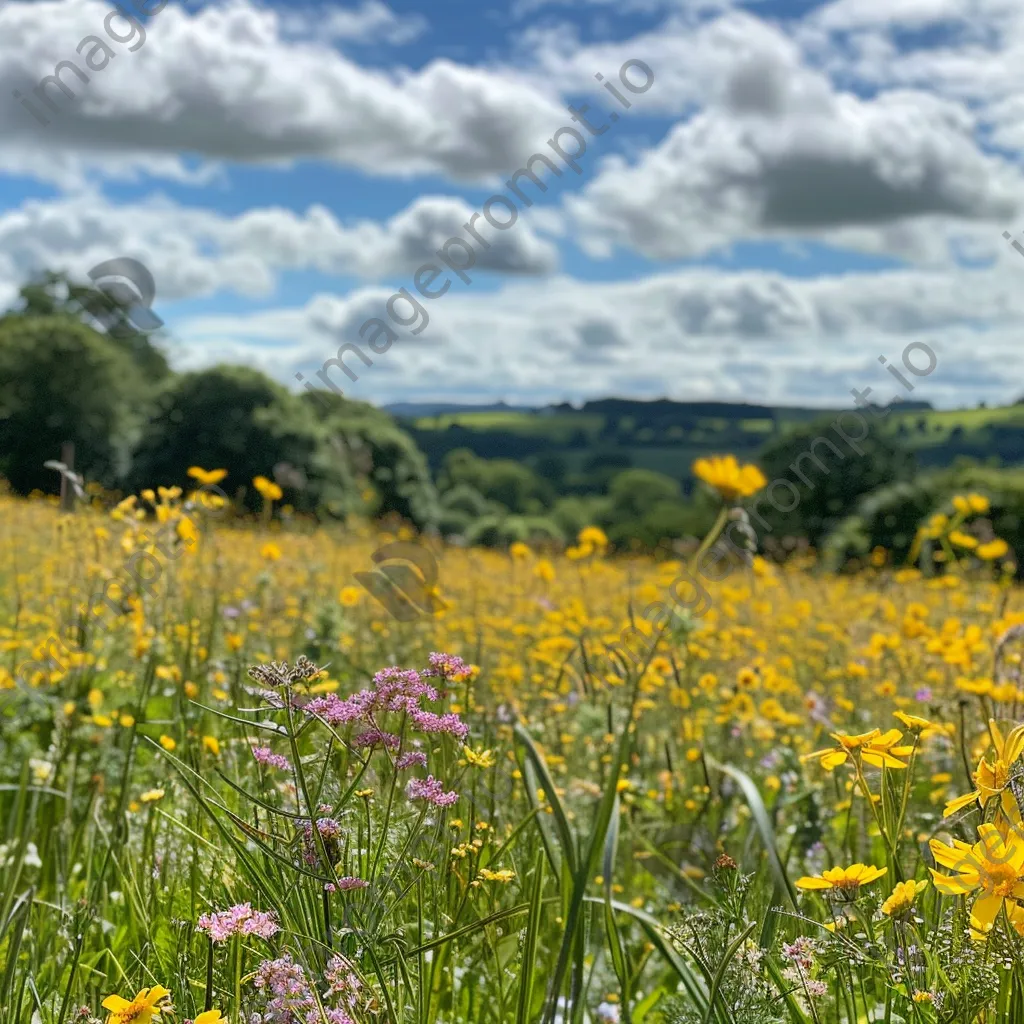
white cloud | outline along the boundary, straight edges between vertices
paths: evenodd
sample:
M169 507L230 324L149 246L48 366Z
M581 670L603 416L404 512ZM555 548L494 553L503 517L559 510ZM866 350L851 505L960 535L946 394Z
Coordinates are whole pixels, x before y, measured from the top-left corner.
M903 391L878 365L879 354L898 364L908 343L923 342L935 350L939 365L914 394L949 404L983 398L992 401L1015 399L1024 368L1018 333L1024 310L1024 261L993 272L902 272L841 275L802 281L760 271L728 274L707 270L680 271L631 282L589 283L559 276L539 283L508 284L498 293L481 294L456 283L447 295L423 305L430 320L418 336L397 328L400 339L380 355L361 344L372 366L349 354L346 360L358 377L354 383L332 368L329 377L349 395L379 402L402 399L559 401L616 394L642 397L713 398L820 405L850 401L850 389L870 387L883 403ZM318 295L303 307L236 317L208 317L170 325L179 341L174 351L183 366L207 365L219 359L249 360L294 386L296 372L311 380L343 342L359 342L358 328L368 317L384 317L389 291L371 288L342 297Z
M950 237L976 224L1004 224L1024 201L1024 178L1008 161L983 151L975 137L975 118L965 105L919 91L893 90L868 99L836 91L825 76L800 64L797 54L775 46L734 64L722 82L719 98L689 120L675 125L659 145L641 155L633 166L619 157L607 159L599 177L565 203L592 254L607 254L619 244L659 259L692 257L746 238L822 239L925 262L950 261Z
M159 301L213 294L228 289L251 296L271 293L279 271L308 269L336 275L353 275L371 280L412 273L454 234L469 238L463 226L474 213L463 200L440 196L421 196L385 223L364 220L343 226L324 206L313 205L302 215L280 207L251 209L233 218L200 208L181 207L166 200L114 205L99 196L85 194L52 201L27 201L19 209L0 214L0 279L14 286L35 270L61 268L80 276L111 255L129 255L143 262L155 277ZM545 274L557 268L557 251L523 222L500 232L478 218L474 225L491 247L478 253L477 268L507 274Z
M90 80L84 84L69 70L62 75L77 97L68 101L51 85L60 113L45 113L51 124L43 127L16 99L0 104L0 171L22 173L29 165L37 176L68 183L90 166L106 171L153 167L156 160L228 160L284 164L302 158L333 162L376 175L405 176L433 173L464 181L479 181L511 172L568 119L563 109L515 72L474 68L438 58L417 71L397 69L390 73L362 67L322 43L284 40L280 15L244 0L233 0L189 15L174 5L159 12L148 24L145 42L111 43L102 26L110 9L95 0L12 2L0 10L0 93L8 97L15 88L27 97L58 62L74 58L80 41L90 34L101 35L116 55L101 70L89 71L80 56L77 61ZM114 20L114 32L129 37L124 22Z
M421 36L427 30L428 20L420 14L398 15L381 0L363 0L359 7L337 7L317 8L307 11L291 9L282 12L282 28L285 33L331 39L336 41L361 43L384 42L394 45L407 43Z

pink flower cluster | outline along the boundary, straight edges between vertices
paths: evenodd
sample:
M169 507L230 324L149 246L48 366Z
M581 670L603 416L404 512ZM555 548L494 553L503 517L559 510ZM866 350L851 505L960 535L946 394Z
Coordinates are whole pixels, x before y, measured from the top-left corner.
M429 733L448 733L462 741L468 733L468 727L454 714L437 715L422 708L421 701L435 702L441 699L441 693L423 677L437 676L448 678L447 673L460 667L467 670L463 662L454 656L432 654L430 667L421 674L415 670L390 667L382 670L373 677L373 689L365 689L343 699L332 693L315 698L306 705L305 711L336 727L361 721L371 728L360 736L368 739L371 735L378 741L393 745L389 737L393 734L381 733L374 719L376 713L403 713L407 715L413 730Z
M375 728L371 728L357 735L353 741L357 747L369 747L384 746L392 750L399 750L402 741L398 735Z
M256 761L267 766L287 770L291 768L291 763L284 755L276 754L269 747L263 746L256 746L252 748L252 754Z
M343 832L341 824L335 819L328 817L320 817L316 823L326 853L332 865L340 855L340 842ZM316 840L311 822L307 820L301 823L303 835L304 858L308 864L316 864L318 860L319 846Z
M455 791L444 792L442 781L435 779L432 775L428 775L427 779L410 779L407 788L407 794L412 799L421 799L439 807L448 807L456 802L459 794Z
M343 876L335 883L327 883L324 887L325 891L332 893L339 891L347 891L368 888L369 882L354 876Z
M262 1011L249 1017L249 1024L323 1024L317 998L306 970L287 954L277 960L265 961L258 967L253 980L254 988L270 997ZM325 1014L328 1024L355 1024L351 1016L342 1008L325 1008ZM328 967L328 972L325 976L333 991L338 976L343 966L343 962L333 970L335 960L340 961L341 957L334 957ZM351 1004L354 1000L350 997L347 1001Z
M427 763L427 757L426 753L418 751L412 751L400 755L396 760L396 769L403 770L415 766L426 767Z
M254 935L268 940L279 931L280 927L273 912L254 911L247 901L225 910L202 915L198 920L196 928L207 933L213 942L222 942L235 935Z
M460 657L444 653L434 652L428 656L428 667L423 674L429 677L439 677L445 680L456 680L469 675L472 670Z

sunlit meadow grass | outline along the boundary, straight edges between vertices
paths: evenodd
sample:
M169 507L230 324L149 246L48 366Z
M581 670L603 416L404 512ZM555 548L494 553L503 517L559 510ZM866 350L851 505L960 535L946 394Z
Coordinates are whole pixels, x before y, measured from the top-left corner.
M367 529L231 521L198 530L180 527L180 494L153 496L170 531L149 591L104 586L146 540L131 509L61 515L49 503L0 499L0 1021L168 1021L363 1024L582 1022L1024 1022L1024 843L1019 838L1021 681L1015 626L1024 625L1022 593L983 568L934 578L880 564L856 576L825 577L804 566L740 566L711 590L713 607L655 634L638 611L665 598L682 564L602 554L601 544L580 544L568 555L435 547L444 610L408 623L395 621L353 579L383 539ZM631 624L651 640L632 662L613 656L616 639Z

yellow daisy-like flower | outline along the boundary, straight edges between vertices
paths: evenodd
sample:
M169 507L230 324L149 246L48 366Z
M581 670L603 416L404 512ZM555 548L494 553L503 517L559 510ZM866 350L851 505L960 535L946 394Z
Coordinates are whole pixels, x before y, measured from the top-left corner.
M1010 770L1024 751L1024 725L1015 727L1005 738L995 720L989 719L989 729L996 755L995 760L991 762L983 758L973 776L976 789L948 802L942 816L946 818L976 801L982 806L993 797L1001 795L1002 810L1007 814L1014 814L1017 809L1015 800L1007 788L1010 780Z
M224 469L206 470L197 466L192 466L187 471L188 475L194 479L202 486L209 486L216 485L228 475L228 471Z
M873 882L887 873L887 868L881 868L857 862L849 867L834 867L826 870L819 876L805 876L794 882L798 888L808 890L838 890L846 892L858 889L863 885Z
M205 735L202 739L202 744L205 749L215 756L219 756L220 752L220 744L216 737L209 735Z
M607 536L599 527L593 526L588 526L581 530L577 537L577 543L583 546L589 546L598 550L603 550L607 548L609 543Z
M194 1024L228 1024L227 1019L223 1016L219 1010L210 1010L200 1013L194 1020Z
M359 588L352 586L347 586L340 589L338 601L344 607L353 607L359 604L362 592Z
M505 884L509 883L516 877L515 872L509 869L501 869L497 871L491 871L487 869L481 869L478 875L478 878L485 881L496 881Z
M169 990L160 986L140 990L133 1000L129 1001L115 994L107 997L102 1004L103 1008L109 1011L108 1024L150 1024L154 1017L160 1015L161 1011L159 1004L170 995Z
M926 719L916 716L910 715L902 711L897 710L894 715L906 729L913 731L919 731L923 732L933 730L937 730L941 731L940 727Z
M551 562L547 559L540 559L534 567L533 574L544 582L552 582L555 578L555 569Z
M975 552L978 557L985 561L993 561L1003 557L1008 553L1009 549L1007 542L999 537L993 540L978 546Z
M945 874L935 869L930 869L935 887L944 895L960 895L979 892L971 909L971 924L981 935L993 923L1006 901L1024 899L1024 839L1012 831L1004 837L993 823L985 823L978 827L979 841L972 846L955 840L951 847L934 838L929 844L936 863L955 874Z
M839 746L815 751L801 756L801 761L806 762L817 759L825 770L830 771L843 764L852 756L859 756L864 763L877 767L905 769L908 765L900 759L912 753L914 747L901 745L902 735L898 729L892 729L884 733L876 728L861 734L849 734L835 733L831 734Z
M261 557L268 561L276 561L280 559L282 554L281 550L278 545L272 542L267 542L260 550Z
M155 788L140 794L139 799L142 803L154 802L163 798L165 794L165 790L162 788Z
M927 880L914 881L911 880L896 884L890 896L883 903L881 909L883 913L890 917L898 916L906 912L911 908L918 893L924 890L929 884Z
M691 469L695 476L717 491L725 501L732 502L751 496L766 486L767 481L760 469L752 464L740 465L734 455L696 459Z
M253 485L266 501L279 501L283 496L283 492L281 487L274 482L263 476L256 476L253 480Z
M484 769L492 767L497 762L493 751L489 750L473 751L469 746L464 746L463 749L465 760L470 765Z
M953 545L970 550L978 547L979 542L976 537L959 530L954 530L948 535L948 539Z

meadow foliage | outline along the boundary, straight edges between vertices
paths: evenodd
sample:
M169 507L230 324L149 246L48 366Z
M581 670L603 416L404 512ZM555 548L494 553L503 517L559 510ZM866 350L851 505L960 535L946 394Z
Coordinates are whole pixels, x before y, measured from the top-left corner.
M411 530L385 535L355 521L323 525L281 506L282 489L264 475L252 481L259 507L248 511L227 499L231 473L192 467L193 493L169 487L62 515L49 500L0 499L0 1020L21 1024L181 1024L533 1024L819 1024L1024 1022L1024 683L1021 679L1024 606L1005 544L987 534L988 498L964 493L916 524L910 564L876 549L858 574L826 575L802 556L779 565L734 549L732 572L706 585L711 601L649 622L641 613L665 597L687 567L676 555L616 554L600 528L585 528L568 550L514 542L507 550L452 546L420 536L439 568L432 613L396 620L355 579L382 544L412 540ZM721 459L695 468L722 510L701 551L713 550L730 511L765 483L758 471Z

